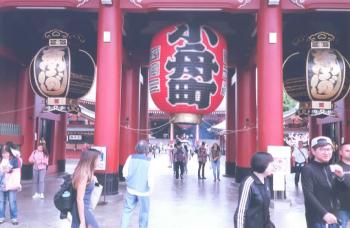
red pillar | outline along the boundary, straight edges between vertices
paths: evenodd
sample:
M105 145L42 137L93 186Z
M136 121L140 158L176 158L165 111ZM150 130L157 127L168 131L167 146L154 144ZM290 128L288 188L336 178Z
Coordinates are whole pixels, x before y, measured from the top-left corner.
M315 117L311 117L310 115L309 120L309 134L310 142L312 138L322 135L322 131L321 126L323 125L319 125L317 122L317 118ZM346 109L345 111L345 119L346 117ZM348 137L350 136L349 134ZM348 128L350 128L349 126Z
M21 150L21 155L23 160L22 173L22 179L32 179L32 164L29 163L28 160L31 153L34 149L34 94L31 88L29 80L28 70L27 68L21 70L19 77L18 91L17 102L17 107L19 111L17 112L16 117L17 122L21 127L21 134L23 139L20 150Z
M242 68L238 68L237 83L238 96L237 103L237 130L238 128L237 137L236 172L235 174L236 178L236 182L242 181L246 176L250 174L250 162L251 158L256 151L256 99L255 66L248 68L244 69Z
M95 128L94 143L99 146L106 146L107 152L106 175L98 173L97 177L101 183L106 183L104 187L107 194L113 194L118 192L119 141L120 131L120 104L122 61L122 15L119 1L114 1L113 5L109 6L100 5L98 13L98 28L97 51L97 82L96 105L96 113Z
M268 145L283 145L283 104L282 91L283 91L282 82L282 12L280 6L267 7L267 1L261 0L260 9L258 13L258 39L257 52L258 56L257 60L258 64L258 147L260 151L266 151Z
M227 119L226 126L227 131L226 146L226 153L225 174L228 176L234 176L235 174L236 162L236 131L235 133L236 127L236 120L235 122L236 114L236 83L235 81L233 85L232 83L232 79L231 75L227 81L228 85L227 86L227 96L226 115Z
M59 143L57 150L56 161L57 159L57 171L60 172L65 172L65 168L66 162L65 158L66 146L67 119L67 114L62 114L59 122L55 122L58 124L58 132L59 132L58 136L58 140L57 140Z
M170 123L170 143L173 144L174 142L174 124L172 123Z
M137 143L138 133L136 129L138 128L138 121L139 117L138 113L139 101L139 65L134 65L132 66L127 66L125 70L123 70L122 85L122 94L123 94L121 102L121 118L120 141L120 155L119 174L119 178L123 178L122 173L122 169L125 163L127 158L130 154L134 153L136 144Z
M139 110L140 116L140 122L139 127L141 130L139 134L139 139L143 139L148 140L148 131L146 131L148 128L148 77L144 75L143 76L143 83L141 84L140 93L140 112Z

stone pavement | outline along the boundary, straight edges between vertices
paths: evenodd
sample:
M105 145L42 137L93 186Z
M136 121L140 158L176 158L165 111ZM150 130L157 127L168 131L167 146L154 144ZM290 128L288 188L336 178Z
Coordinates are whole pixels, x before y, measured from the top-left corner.
M157 169L157 173L155 190L151 200L151 204L149 228L233 228L233 215L237 204L238 190L239 185L235 183L233 178L222 177L220 182L213 182L212 172L207 163L206 168L206 180L198 180L196 172L197 166L197 161L196 156L189 161L188 169L188 173L183 180L176 180L173 176L172 169L168 168L167 156L163 154L157 157L155 161ZM62 181L57 175L51 175L46 177L46 188L45 192L46 198L33 200L31 197L33 193L31 181L23 181L23 190L18 193L19 228L70 228L69 221L59 219L59 211L53 206L53 196ZM275 208L271 210L272 219L278 228L305 228L304 210L302 194L301 190L296 191L294 186L288 185L287 197L291 200L292 207L285 203L277 204ZM95 213L101 228L118 228L120 223L123 204L123 194L125 191L125 184L121 182L118 195L106 196L107 205L97 206ZM130 228L134 228L138 227L138 209L137 207L131 221ZM76 161L67 161L67 172L72 172ZM0 226L1 227L15 227L8 221ZM288 183L293 183L292 174L288 179ZM221 169L223 171L224 158L222 158Z

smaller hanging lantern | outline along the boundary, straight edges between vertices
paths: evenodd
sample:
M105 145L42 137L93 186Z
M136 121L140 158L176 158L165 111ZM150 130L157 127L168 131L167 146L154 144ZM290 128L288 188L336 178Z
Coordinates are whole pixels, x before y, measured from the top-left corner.
M86 42L80 35L71 35L65 32L55 29L45 33L45 38L49 40L49 46L46 46L40 49L34 57L31 63L30 70L30 81L34 92L40 96L45 98L45 106L44 111L47 111L57 113L78 113L80 110L77 99L85 95L90 89L93 83L95 72L95 64L93 59L89 53L76 47L75 44ZM70 47L67 43L72 44Z
M325 32L320 32L310 36L309 39L311 47L307 52L297 52L289 56L285 62L283 70L284 70L284 87L289 96L301 103L297 114L304 117L309 115L319 117L335 116L334 107L334 102L335 102L345 97L349 90L350 79L346 74L349 68L344 57L340 52L333 48L331 48L331 43L335 38L333 35Z
M208 26L196 24L179 24L169 26L158 32L153 39L151 45L149 76L149 88L151 96L158 108L171 114L173 123L181 123L198 124L201 120L201 116L213 112L220 104L226 92L227 68L227 45L225 39L219 32Z

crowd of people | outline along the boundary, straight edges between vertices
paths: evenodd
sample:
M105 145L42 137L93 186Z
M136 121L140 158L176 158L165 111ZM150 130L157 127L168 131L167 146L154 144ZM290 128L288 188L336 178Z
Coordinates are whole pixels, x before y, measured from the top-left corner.
M305 215L307 228L347 228L350 216L350 143L344 143L339 148L339 157L336 163L332 159L335 148L330 138L324 136L320 136L310 140L310 149L305 148L302 140L298 141L297 146L292 147L292 163L295 173L294 185L298 188L301 175L301 182L305 203ZM271 220L269 210L271 191L270 177L274 171L274 159L271 154L264 152L256 152L251 160L251 173L240 183L238 203L234 216L234 225L238 228L274 228L275 226ZM153 160L148 154L152 154L147 141L140 139L135 148L135 152L128 157L123 169L123 175L126 179L127 188L124 198L124 206L120 228L127 228L133 211L138 203L140 203L139 226L144 228L148 227L148 221L150 205L150 196L153 190L155 175ZM94 172L99 159L100 152L86 146L72 175L72 184L76 192L76 198L71 212L72 216L71 228L99 228L98 222L95 217L91 205L91 196L97 182ZM20 170L22 163L19 152L13 143L7 142L1 150L0 159L0 224L5 222L5 207L9 203L11 223L18 226L16 193L21 189L20 180ZM169 150L171 154L171 164L176 179L183 179L186 172L188 159L196 154L198 162L198 180L205 180L205 165L210 160L214 181L220 181L220 163L221 154L220 146L215 142L209 147L204 141L193 149L194 153L190 152L187 144L177 140L174 147ZM33 182L35 190L32 199L41 199L45 198L44 192L45 176L48 165L49 157L44 143L39 143L37 147L30 155L29 162L33 164Z

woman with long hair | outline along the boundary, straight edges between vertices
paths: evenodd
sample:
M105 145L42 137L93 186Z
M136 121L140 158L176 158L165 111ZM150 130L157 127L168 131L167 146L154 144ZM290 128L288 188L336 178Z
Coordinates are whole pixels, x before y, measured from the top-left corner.
M39 143L36 150L33 151L29 158L29 162L34 164L33 165L33 182L35 186L35 194L31 197L34 199L41 198L39 199L44 199L44 182L46 174L47 167L49 162L49 156L46 147L44 143Z
M220 146L216 143L214 143L211 148L210 154L210 158L212 166L213 173L214 179L215 182L217 180L220 181L220 159L221 155L220 150Z
M0 157L0 173L2 181L1 180L0 195L0 224L4 223L5 219L5 209L7 199L9 200L11 221L13 225L18 225L17 214L17 203L16 196L17 192L20 188L20 176L19 163L17 157L15 157L10 147L7 143L3 148ZM16 183L19 185L15 186L14 185L10 186L10 183Z
M91 199L91 195L97 181L96 177L94 176L94 172L97 165L100 152L94 149L87 149L81 153L80 159L75 169L73 174L72 181L73 186L76 191L76 202L73 206L72 215L72 221L71 228L98 228L99 226L96 219L92 212L92 209L90 203Z

